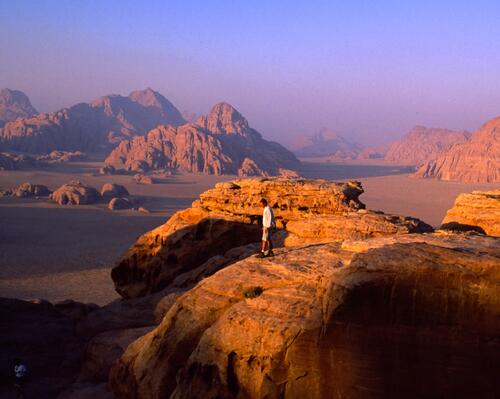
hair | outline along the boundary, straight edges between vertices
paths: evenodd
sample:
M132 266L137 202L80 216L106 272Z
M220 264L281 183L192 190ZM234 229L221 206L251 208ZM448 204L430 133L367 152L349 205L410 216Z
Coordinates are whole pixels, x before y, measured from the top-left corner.
M268 204L267 200L264 198L263 197L260 201L261 204L266 205Z

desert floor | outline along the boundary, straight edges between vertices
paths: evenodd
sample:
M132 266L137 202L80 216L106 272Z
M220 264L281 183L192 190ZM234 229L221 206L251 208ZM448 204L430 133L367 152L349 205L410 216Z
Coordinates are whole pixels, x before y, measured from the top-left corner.
M112 182L125 185L132 195L140 198L144 205L152 212L148 214L131 211L109 211L104 204L80 206L60 206L46 199L23 199L0 197L0 296L28 299L43 298L54 302L70 298L78 301L104 304L118 297L114 290L109 274L112 263L143 233L163 223L174 211L188 207L198 195L219 181L234 179L230 176L178 175L166 178L154 185L140 185L135 183L130 176L100 176L95 173L102 164L96 161L56 165L42 169L26 171L0 171L0 189L12 187L27 181L46 185L53 190L73 178L99 188L105 183ZM362 181L365 192L361 198L368 208L417 217L435 226L439 225L444 215L459 193L480 189L490 189L499 185L479 184L467 184L414 179L409 177L410 168L403 166L388 165L380 162L357 162L343 163L305 162L303 176L336 180L353 179Z

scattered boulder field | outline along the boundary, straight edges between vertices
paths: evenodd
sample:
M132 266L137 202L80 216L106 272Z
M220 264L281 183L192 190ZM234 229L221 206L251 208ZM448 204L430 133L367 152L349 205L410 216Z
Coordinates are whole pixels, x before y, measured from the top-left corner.
M103 203L107 203L108 209L115 211L120 210L131 209L145 213L150 213L148 209L141 205L138 199L131 196L126 188L122 185L111 183L104 184L99 192L96 188L77 180L73 180L59 187L53 192L45 186L28 182L22 184L15 188L0 190L0 196L9 196L21 198L27 198L31 197L40 198L45 198L53 201L60 205L89 205Z
M474 192L470 198L459 197L443 222L443 229L435 230L418 219L366 210L359 198L364 191L360 183L300 179L258 178L221 183L201 195L191 208L175 213L166 223L140 237L114 266L111 276L122 298L102 307L69 302L65 304L30 303L14 300L1 310L17 315L2 317L1 329L23 329L30 318L59 317L68 328L56 336L64 342L56 347L25 336L24 353L42 357L47 365L34 377L45 382L61 364L58 357L71 355L71 367L50 387L52 395L38 397L78 398L90 393L93 398L147 399L176 398L347 398L496 397L500 395L497 373L500 366L500 323L500 239L498 235L500 199L496 192ZM260 198L267 198L276 215L275 257L260 259L250 256L259 250ZM449 221L476 226L481 230L444 229ZM489 214L487 220L479 216L482 208ZM102 191L117 191L111 185ZM46 328L41 334L55 334Z
M7 152L0 152L0 170L16 170L36 168L43 167L54 164L58 164L68 162L83 161L87 159L87 155L80 151L56 151L56 150L47 154L39 155L34 155L22 154Z

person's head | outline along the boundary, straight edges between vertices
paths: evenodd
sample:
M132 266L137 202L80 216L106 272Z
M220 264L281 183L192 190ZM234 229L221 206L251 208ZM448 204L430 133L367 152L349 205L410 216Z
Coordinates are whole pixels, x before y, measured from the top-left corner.
M264 207L266 207L268 204L267 200L264 198L263 197L260 201L261 205Z

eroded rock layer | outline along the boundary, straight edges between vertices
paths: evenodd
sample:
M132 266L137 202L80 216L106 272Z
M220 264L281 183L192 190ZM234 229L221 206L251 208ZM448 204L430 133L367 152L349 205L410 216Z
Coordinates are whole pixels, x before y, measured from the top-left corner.
M478 235L436 233L417 235L413 234L281 249L273 259L247 258L216 273L179 298L156 329L133 343L112 370L110 382L115 395L123 399L190 398L338 398L497 397L500 393L497 371L500 367L499 323L500 303L500 243L498 238Z
M111 274L117 290L123 297L137 297L159 290L172 284L179 275L196 269L215 256L226 256L225 260L217 264L222 267L229 263L226 254L231 249L260 241L260 219L262 214L261 199L266 198L273 209L278 230L274 238L276 245L291 245L337 241L352 237L361 238L402 233L432 231L431 227L419 220L365 211L359 197L363 190L359 182L336 183L320 180L267 178L263 179L249 179L217 184L215 188L202 193L190 208L176 213L163 225L141 236L138 240L117 263ZM217 269L208 265L214 273Z
M464 230L468 228L472 229L477 228L481 229L484 233L495 236L500 236L500 189L484 192L476 191L469 193L460 194L455 201L454 206L448 210L446 215L442 223L444 228L460 229Z

